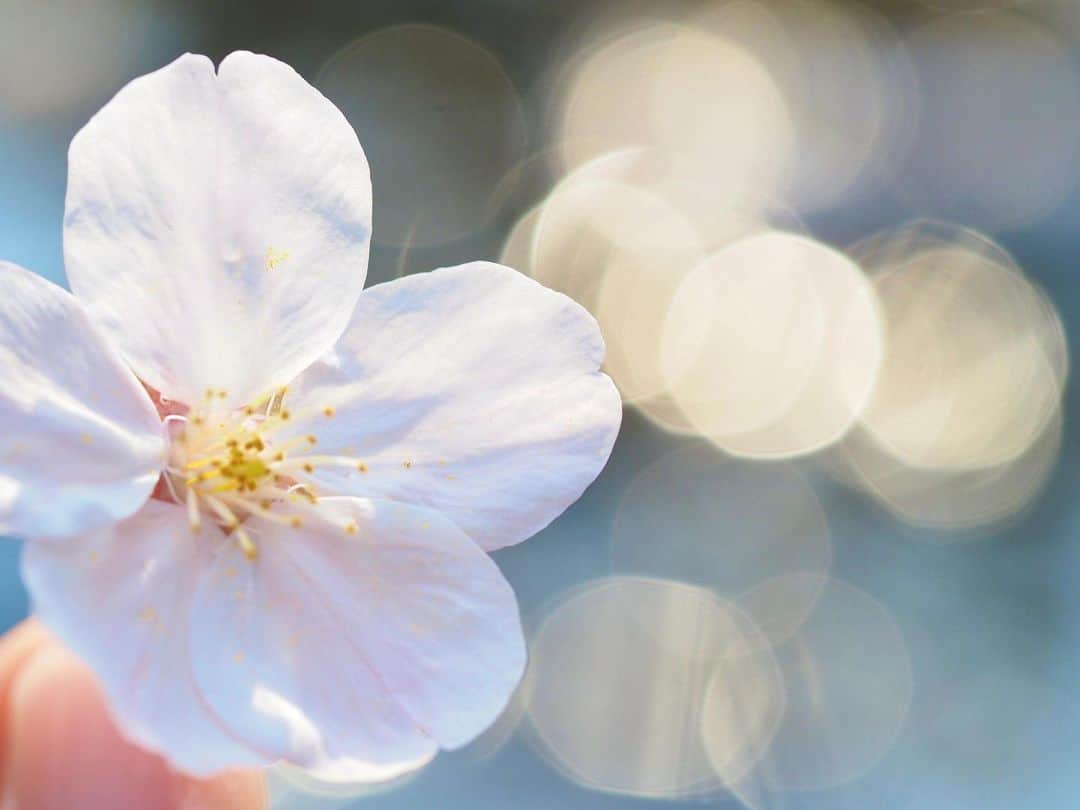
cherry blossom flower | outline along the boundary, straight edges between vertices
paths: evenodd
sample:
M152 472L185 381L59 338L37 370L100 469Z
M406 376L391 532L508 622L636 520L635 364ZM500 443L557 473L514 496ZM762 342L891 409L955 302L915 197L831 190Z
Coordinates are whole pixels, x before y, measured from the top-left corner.
M535 535L576 499L605 465L622 412L616 390L600 368L604 348L594 320L575 303L506 268L483 261L412 276L363 290L371 230L371 188L365 155L342 114L286 64L240 51L215 67L206 57L189 55L126 86L77 134L71 146L63 250L72 294L14 265L0 264L0 532L24 537L23 575L39 617L92 667L125 734L195 775L286 760L322 775L359 780L387 779L470 741L498 716L523 672L525 650L514 594L487 553Z

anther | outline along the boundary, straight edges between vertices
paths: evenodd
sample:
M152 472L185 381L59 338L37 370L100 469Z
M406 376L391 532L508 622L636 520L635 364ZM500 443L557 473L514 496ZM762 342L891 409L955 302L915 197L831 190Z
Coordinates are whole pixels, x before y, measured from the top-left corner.
M335 409L331 406L326 406L323 410L323 414L328 418L333 417L335 413Z

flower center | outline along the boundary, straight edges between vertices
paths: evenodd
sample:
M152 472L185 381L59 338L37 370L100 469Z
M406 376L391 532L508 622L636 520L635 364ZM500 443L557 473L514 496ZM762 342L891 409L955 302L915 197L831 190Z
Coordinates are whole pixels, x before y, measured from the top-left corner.
M284 406L285 388L256 405L231 410L221 404L227 395L224 391L207 391L203 404L183 415L175 414L164 417L171 434L169 460L162 480L175 502L186 505L191 532L200 532L204 518L212 519L239 545L249 560L258 558L257 531L249 519L253 516L298 529L307 515L317 511L319 499L312 481L308 477L318 465L351 465L364 472L367 466L351 458L310 454L317 441L315 434L297 435L282 429L301 418L310 418L313 414L293 414ZM324 407L320 414L327 419L334 416L334 408ZM353 522L342 527L350 534L357 530Z

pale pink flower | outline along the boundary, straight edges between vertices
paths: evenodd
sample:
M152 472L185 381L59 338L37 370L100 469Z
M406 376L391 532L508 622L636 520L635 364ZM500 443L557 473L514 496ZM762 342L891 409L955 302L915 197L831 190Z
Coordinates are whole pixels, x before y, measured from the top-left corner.
M240 51L219 65L191 54L126 86L72 141L64 235L66 267L73 295L18 267L0 264L0 532L27 538L22 570L38 616L97 672L115 717L130 737L195 775L286 760L329 777L387 779L474 738L499 714L523 671L525 651L515 598L487 552L524 540L547 525L581 494L606 462L621 420L618 395L600 367L604 347L593 318L571 301L502 266L479 262L412 276L363 291L371 228L369 167L354 133L340 112L287 65Z

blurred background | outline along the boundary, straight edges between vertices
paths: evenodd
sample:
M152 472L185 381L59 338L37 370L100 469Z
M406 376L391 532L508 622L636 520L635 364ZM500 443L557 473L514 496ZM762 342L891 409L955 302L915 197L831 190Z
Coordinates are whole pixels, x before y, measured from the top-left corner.
M317 782L285 768L271 774L275 808L643 808L698 803L724 808L1072 808L1080 806L1080 546L1075 539L1080 461L1068 361L1080 311L1080 3L1070 0L615 2L508 0L217 3L206 0L0 0L0 255L62 283L61 233L68 140L121 85L191 49L218 59L241 47L288 61L342 109L358 132L373 169L376 217L369 283L473 259L498 259L577 299L598 317L608 345L608 367L628 407L609 467L581 501L534 540L495 555L519 596L531 644L529 675L504 717L476 743L397 783L373 788ZM14 541L0 546L0 621L11 627L28 611Z

